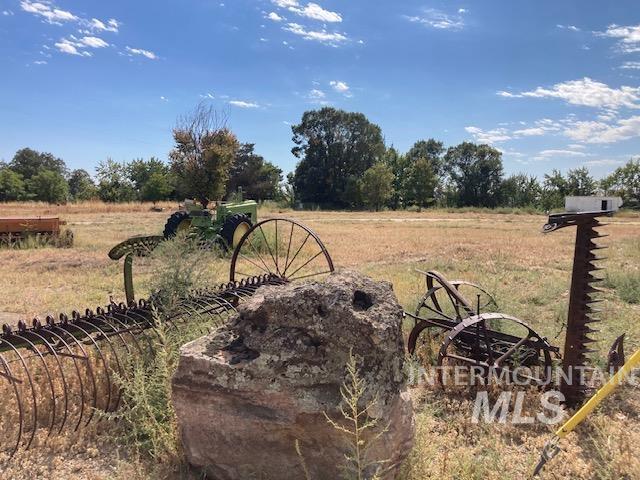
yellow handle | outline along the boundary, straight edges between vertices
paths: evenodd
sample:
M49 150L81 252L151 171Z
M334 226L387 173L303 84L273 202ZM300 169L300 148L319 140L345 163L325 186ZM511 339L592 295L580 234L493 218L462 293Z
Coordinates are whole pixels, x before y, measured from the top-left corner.
M631 357L610 380L597 391L575 414L556 431L556 435L560 438L562 438L575 429L584 419L588 415L626 378L634 367L640 364L640 350L637 350Z

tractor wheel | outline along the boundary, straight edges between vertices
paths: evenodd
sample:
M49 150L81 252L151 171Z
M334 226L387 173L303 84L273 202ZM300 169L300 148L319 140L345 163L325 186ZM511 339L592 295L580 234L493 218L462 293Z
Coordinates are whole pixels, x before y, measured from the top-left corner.
M220 236L224 241L226 247L232 249L236 247L246 232L253 226L249 216L245 214L235 214L226 218L220 231Z
M163 234L165 239L173 238L178 232L188 231L191 226L191 218L188 212L183 211L179 211L172 214L166 222Z

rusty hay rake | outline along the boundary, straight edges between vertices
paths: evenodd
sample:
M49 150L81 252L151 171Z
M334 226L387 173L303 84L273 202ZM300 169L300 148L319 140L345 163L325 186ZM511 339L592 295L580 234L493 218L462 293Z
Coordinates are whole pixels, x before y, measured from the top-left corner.
M125 258L124 268L126 303L111 302L105 307L38 319L29 322L21 321L14 325L3 325L0 335L0 394L4 410L0 416L0 454L10 458L21 449L27 449L68 428L76 430L97 418L96 411L115 412L123 402L119 379L128 377L133 358L142 358L152 352L158 340L157 327L160 321L170 329L179 329L187 325L207 325L225 320L242 300L252 296L261 286L282 285L296 280L323 276L335 270L330 255L319 237L307 227L295 221L277 218L256 223L242 238L231 256L230 282L216 287L194 290L179 301L178 307L169 312L156 305L153 298L135 300L133 285L133 261L136 256L149 254L161 241L156 237L135 237L116 246L110 253L112 259Z

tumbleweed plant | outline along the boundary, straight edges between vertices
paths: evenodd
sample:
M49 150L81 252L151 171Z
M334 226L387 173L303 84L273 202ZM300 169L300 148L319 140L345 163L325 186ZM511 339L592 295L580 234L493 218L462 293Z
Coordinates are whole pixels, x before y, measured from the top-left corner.
M376 460L371 458L371 450L373 446L387 430L388 425L380 428L376 418L372 418L369 414L377 402L377 396L363 405L367 387L365 380L360 376L355 355L350 351L348 361L346 365L346 379L340 388L341 398L340 412L343 418L341 422L335 421L325 413L326 420L334 428L345 435L349 449L345 455L344 473L343 477L347 480L376 480L380 478L388 464L389 460Z

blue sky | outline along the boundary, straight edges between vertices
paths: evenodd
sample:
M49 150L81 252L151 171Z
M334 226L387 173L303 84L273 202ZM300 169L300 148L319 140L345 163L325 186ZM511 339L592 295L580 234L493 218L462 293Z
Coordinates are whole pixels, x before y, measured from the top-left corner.
M433 137L452 145L467 140L490 143L503 151L506 173L523 171L538 175L556 168L565 170L585 165L599 178L640 152L640 5L637 1L619 0L608 2L577 0L485 1L263 0L158 0L154 1L0 0L0 159L10 160L17 149L27 146L63 157L71 168L84 168L92 173L96 163L109 157L119 161L154 156L165 159L171 148L171 129L177 117L204 100L228 112L230 125L241 141L255 143L257 151L287 171L294 169L290 125L299 121L303 111L325 105L362 112L382 127L387 142L404 152L418 139Z

